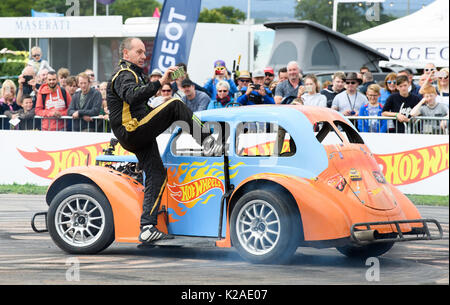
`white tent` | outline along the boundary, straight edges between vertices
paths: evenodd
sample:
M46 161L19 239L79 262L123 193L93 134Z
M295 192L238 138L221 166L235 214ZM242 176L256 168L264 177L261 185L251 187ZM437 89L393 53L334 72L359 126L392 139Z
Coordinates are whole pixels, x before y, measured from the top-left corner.
M393 63L416 68L422 68L427 63L431 62L440 67L448 67L449 63L449 0L437 0L432 3L412 14L349 36L350 37L373 48L386 55L390 58L390 63Z

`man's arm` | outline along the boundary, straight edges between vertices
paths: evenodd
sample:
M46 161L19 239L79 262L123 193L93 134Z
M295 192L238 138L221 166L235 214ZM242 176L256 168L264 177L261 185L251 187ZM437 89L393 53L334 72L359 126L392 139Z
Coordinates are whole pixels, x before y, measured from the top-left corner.
M130 105L142 103L146 103L148 99L157 93L161 86L161 83L158 81L152 82L145 85L139 84L136 79L136 78L132 72L126 70L119 72L113 83L113 89L118 96L124 101L125 101Z

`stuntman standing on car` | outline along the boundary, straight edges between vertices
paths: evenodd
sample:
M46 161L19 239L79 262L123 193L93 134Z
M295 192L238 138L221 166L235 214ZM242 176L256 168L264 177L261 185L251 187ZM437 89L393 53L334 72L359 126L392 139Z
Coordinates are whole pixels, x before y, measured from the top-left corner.
M202 123L181 100L174 98L154 109L147 105L149 98L155 95L162 85L170 82L170 74L178 69L175 67L169 67L160 80L149 82L143 72L144 63L146 58L144 43L138 38L126 38L121 44L120 49L121 59L107 87L107 103L110 114L111 127L120 144L126 149L135 154L141 167L146 175L145 182L143 209L140 221L140 229L139 239L143 244L160 239L174 238L160 231L156 228L159 206L167 181L167 175L158 148L156 137L177 121L185 121L189 126L189 131L202 136L194 137L201 143L206 134L201 133Z

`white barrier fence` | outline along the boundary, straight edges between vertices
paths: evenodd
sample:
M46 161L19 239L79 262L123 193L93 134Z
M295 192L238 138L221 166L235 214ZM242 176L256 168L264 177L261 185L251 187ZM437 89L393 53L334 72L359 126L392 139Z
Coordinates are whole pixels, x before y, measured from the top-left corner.
M103 149L107 148L110 139L113 135L109 133L77 132L52 132L42 131L0 130L0 184L8 184L17 183L21 184L30 183L40 185L48 185L59 172L69 167L90 164L94 164L96 156L103 153ZM396 134L361 133L365 142L374 154L387 180L396 186L403 192L409 194L449 195L449 137L444 135ZM164 149L171 134L166 133L157 138L160 150ZM124 154L128 153L119 147L118 154Z

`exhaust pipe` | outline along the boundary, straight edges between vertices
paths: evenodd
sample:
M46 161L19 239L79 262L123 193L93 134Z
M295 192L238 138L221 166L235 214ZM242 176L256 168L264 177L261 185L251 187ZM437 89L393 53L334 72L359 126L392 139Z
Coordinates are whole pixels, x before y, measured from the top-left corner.
M375 240L375 234L377 234L377 230L366 230L362 231L356 231L354 232L354 236L357 241L371 241Z

